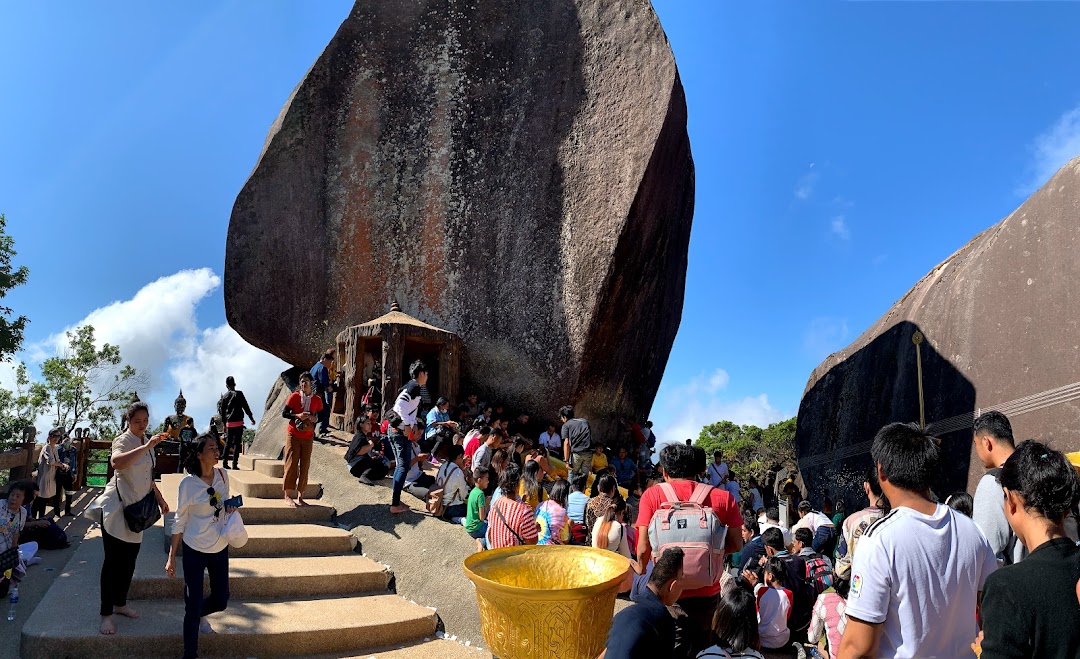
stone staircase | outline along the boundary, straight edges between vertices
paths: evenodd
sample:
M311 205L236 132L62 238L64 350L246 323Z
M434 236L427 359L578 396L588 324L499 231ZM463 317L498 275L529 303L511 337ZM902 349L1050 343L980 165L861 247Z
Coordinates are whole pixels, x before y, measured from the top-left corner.
M310 483L304 497L313 505L293 509L283 502L281 492L282 462L244 457L241 470L230 470L231 493L244 495L243 515L250 539L242 549L230 549L230 601L228 609L209 618L217 633L200 637L200 656L207 657L345 657L356 656L395 659L445 657L452 659L491 656L453 642L435 638L440 624L435 610L407 601L392 592L393 575L390 569L359 554L353 534L334 525L335 509L317 502L322 485ZM118 634L108 638L97 633L98 580L103 553L99 530L90 533L22 629L21 657L38 658L105 656L140 657L180 656L182 652L183 586L181 560L177 560L177 578L171 579L163 572L173 514L145 533L128 601L141 615L136 621L117 616ZM158 486L173 507L182 475L165 475Z

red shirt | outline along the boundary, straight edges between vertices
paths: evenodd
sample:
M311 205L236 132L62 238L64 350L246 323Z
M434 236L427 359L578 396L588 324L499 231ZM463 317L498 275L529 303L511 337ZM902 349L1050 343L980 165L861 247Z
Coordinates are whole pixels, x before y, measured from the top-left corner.
M304 412L301 392L297 391L289 395L285 405L295 414L299 414ZM312 439L314 436L314 427L315 419L310 422L312 425L311 429L306 431L299 431L291 420L288 426L288 434L293 437L299 439ZM322 400L318 396L312 395L309 404L309 412L314 415L321 411L323 406Z
M732 494L721 488L713 488L706 502L720 521L728 528L727 534L741 534L742 524L742 516ZM659 485L654 485L646 490L640 498L636 527L645 527L638 532L648 538L648 526L654 514L666 500ZM695 485L695 481L683 480L671 480L670 484L681 502L685 502L690 500ZM712 586L683 592L682 597L701 597L717 595L720 591L719 581Z
M464 449L466 456L471 459L481 445L480 437L479 435L475 435L466 442Z

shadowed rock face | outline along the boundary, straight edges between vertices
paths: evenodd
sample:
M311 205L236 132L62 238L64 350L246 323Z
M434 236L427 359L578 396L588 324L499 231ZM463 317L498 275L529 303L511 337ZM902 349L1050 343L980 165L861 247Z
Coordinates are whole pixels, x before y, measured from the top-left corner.
M812 373L800 406L796 442L800 460L813 466L803 470L814 497L851 486L860 491L862 479L855 474L871 462L865 450L841 460L820 460L820 454L869 441L880 427L891 421L919 421L915 354L910 335L918 328L927 336L922 351L928 430L938 433L946 419L1080 381L1080 162L1079 158L1067 165L1017 210L973 240L934 269L849 347L831 356ZM1011 416L1016 441L1036 437L1058 449L1072 451L1080 448L1080 401L1075 400ZM966 488L970 493L985 470L971 446L971 425L942 436L946 458L937 493L943 500L951 491Z
M693 203L694 174L687 133L685 99L670 47L650 5L636 0L558 0L530 3L382 0L358 3L284 107L269 134L258 164L235 201L226 245L225 296L228 321L247 341L295 365L310 365L344 327L380 317L395 299L406 313L462 336L466 353L461 361L465 389L548 418L560 404L573 401L584 414L645 413L650 407L680 322Z

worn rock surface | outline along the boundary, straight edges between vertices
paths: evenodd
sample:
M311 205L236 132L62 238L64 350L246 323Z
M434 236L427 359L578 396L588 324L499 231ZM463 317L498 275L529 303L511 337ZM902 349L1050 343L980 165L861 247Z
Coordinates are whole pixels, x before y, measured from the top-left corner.
M680 322L693 203L694 173L687 133L684 95L668 41L650 4L639 0L556 0L541 3L459 2L452 0L384 0L358 3L294 92L272 127L259 161L235 202L226 245L225 297L228 322L248 341L296 365L310 365L343 328L381 316L393 300L417 319L457 333L465 340L464 388L549 419L567 401L595 418L620 412L646 413L650 407Z
M861 491L860 470L870 463L867 444L882 425L892 421L919 421L915 350L910 338L917 328L927 336L922 351L927 422L931 431L942 435L947 465L935 490L942 498L961 488L971 492L984 470L972 448L970 423L975 412L1080 381L1080 164L1080 158L1068 164L1012 214L982 233L934 269L846 349L832 355L813 371L800 406L796 442L801 466L813 494L820 498L831 490ZM1017 439L1038 438L1061 450L1080 450L1080 401L1058 395L1056 404L1010 416Z

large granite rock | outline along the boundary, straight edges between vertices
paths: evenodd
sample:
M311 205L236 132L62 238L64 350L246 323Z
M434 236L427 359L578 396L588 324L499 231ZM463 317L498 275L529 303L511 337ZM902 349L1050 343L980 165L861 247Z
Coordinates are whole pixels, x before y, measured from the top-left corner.
M224 287L228 322L249 342L295 365L310 365L344 327L380 317L395 299L409 315L462 336L466 353L461 361L465 389L550 419L561 403L572 402L603 426L617 412L644 414L650 407L680 322L693 203L694 173L687 133L684 95L670 46L650 4L639 0L560 0L521 3L433 0L359 2L287 102L271 130L257 165L235 201L228 234Z
M858 492L874 432L890 421L919 421L917 368L912 336L917 328L927 336L922 351L928 429L942 437L947 462L935 489L942 498L959 489L971 491L984 470L972 447L971 423L976 412L1080 381L1080 194L1080 161L1071 161L1019 208L941 263L847 348L831 356L812 372L799 411L796 441L800 464L813 497ZM1063 451L1080 449L1080 403L1077 391L1044 399L1048 406L1017 414L1024 406L1009 406L1016 439L1037 438Z

